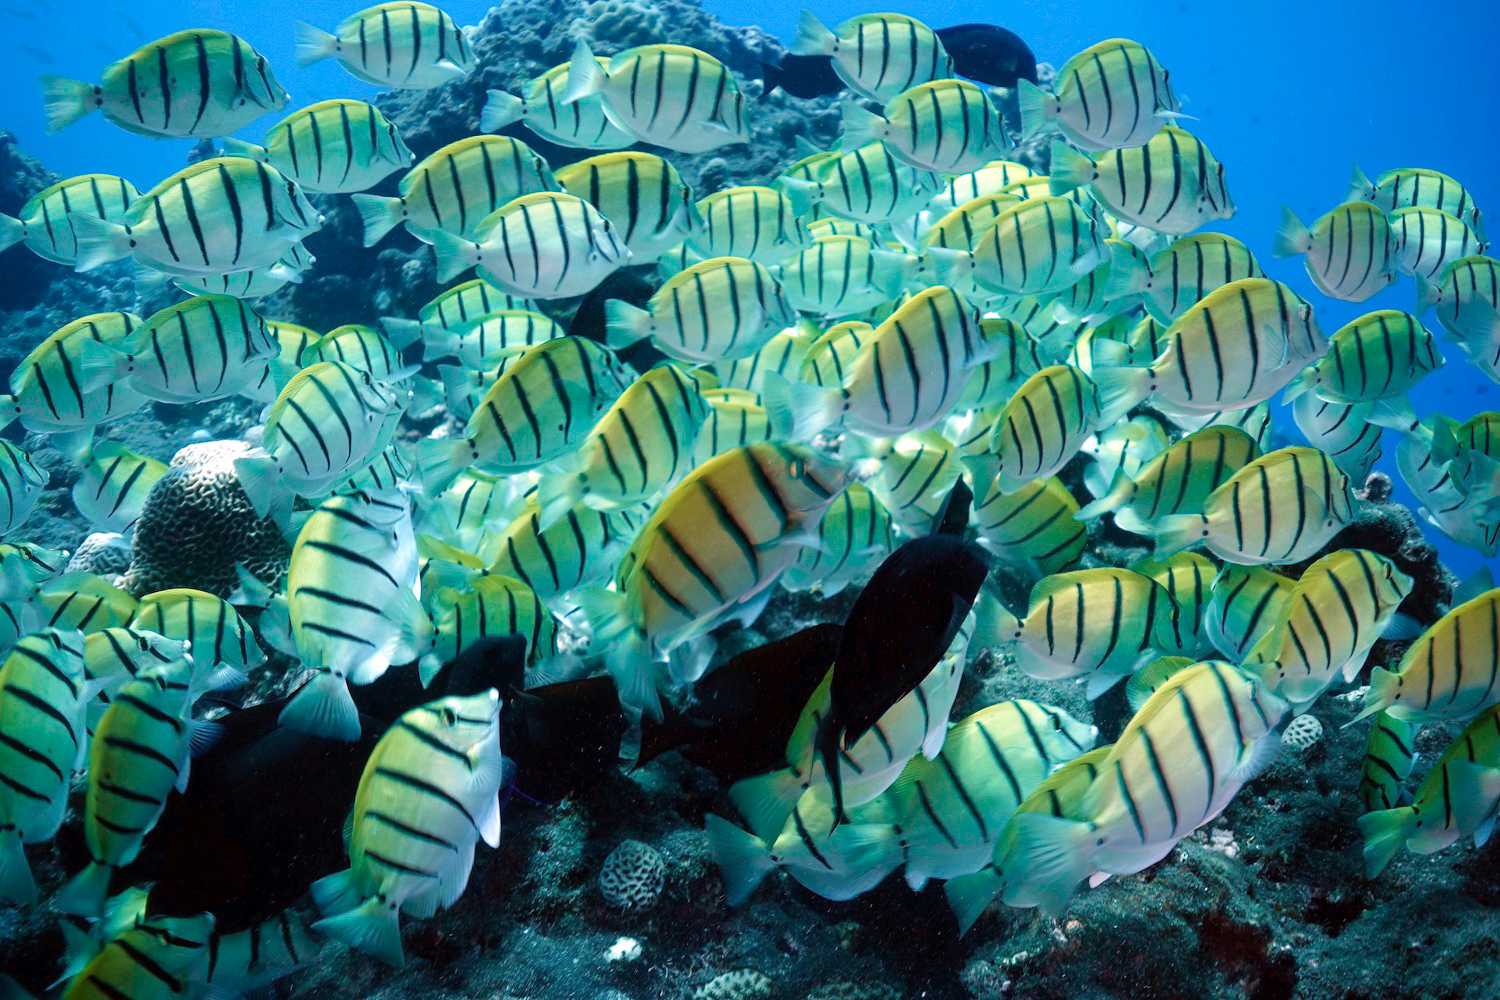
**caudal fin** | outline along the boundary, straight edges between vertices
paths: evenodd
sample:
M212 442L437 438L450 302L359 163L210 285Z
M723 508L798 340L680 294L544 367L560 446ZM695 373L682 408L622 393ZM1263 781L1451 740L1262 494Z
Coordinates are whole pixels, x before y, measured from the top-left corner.
M487 100L481 112L480 123L483 132L495 132L522 119L526 104L519 98L502 90L488 90Z
M706 832L711 854L721 869L726 887L726 899L732 907L744 903L763 880L774 868L767 845L759 838L716 815L706 815Z
M127 256L131 249L131 232L126 226L85 213L73 212L68 217L76 239L77 249L74 265L76 271L85 272Z
M364 247L372 247L396 226L405 220L405 208L402 199L359 193L351 195L352 201L359 212L364 226Z
M377 897L372 897L355 908L344 913L317 921L312 926L311 930L343 942L349 946L397 967L404 966L404 953L401 942L397 908L394 904L383 902Z
M480 262L481 258L480 245L472 241L438 229L430 234L432 241L439 280L445 282L453 280L470 267Z
M1273 256L1280 258L1289 257L1306 252L1311 245L1312 237L1310 231L1298 218L1289 206L1282 205L1280 223L1273 244Z
M0 833L0 900L23 905L30 905L37 901L38 889L24 852L18 831L13 828Z
M944 886L944 894L958 921L961 935L965 934L1000 893L1005 884L992 866L987 866L981 871L949 880Z
M0 213L0 251L7 249L24 239L26 231L25 225L18 219Z
M295 26L295 58L298 66L306 66L334 55L338 48L338 37L302 21L296 21Z
M86 82L50 75L44 75L39 78L42 88L47 132L55 132L83 118L97 107L94 100L94 87Z
M323 669L300 689L278 716L280 724L294 730L338 741L350 743L357 741L361 731L359 715L345 679Z
M1026 891L1044 911L1055 917L1061 913L1079 884L1092 871L1090 847L1095 836L1090 824L1039 813L1015 815L1016 850L1024 860L1023 870L1027 872Z
M1055 196L1063 195L1092 182L1095 174L1095 164L1091 159L1061 141L1054 141L1051 150L1051 171L1049 175L1049 193Z
M1364 838L1363 854L1367 875L1373 879L1383 871L1405 843L1415 826L1417 816L1410 806L1395 809L1370 812L1358 818L1357 823Z

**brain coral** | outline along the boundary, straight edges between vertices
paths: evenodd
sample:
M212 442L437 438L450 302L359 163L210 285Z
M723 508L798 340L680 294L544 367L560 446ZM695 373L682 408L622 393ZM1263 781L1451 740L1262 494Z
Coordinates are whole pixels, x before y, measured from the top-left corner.
M665 866L661 854L649 845L635 840L626 840L617 846L606 859L600 871L599 879L601 890L607 902L614 906L628 910L642 910L654 905L664 886Z

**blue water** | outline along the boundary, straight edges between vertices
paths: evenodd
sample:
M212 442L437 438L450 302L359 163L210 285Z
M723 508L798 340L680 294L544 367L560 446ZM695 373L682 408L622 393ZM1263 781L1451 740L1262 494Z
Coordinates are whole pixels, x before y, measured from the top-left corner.
M1468 186L1495 229L1500 210L1500 102L1493 85L1496 36L1500 34L1500 4L1493 0L1456 0L1424 14L1411 1L1296 2L1273 0L1252 4L1111 0L965 5L920 0L899 8L936 26L988 19L1003 10L1003 23L1029 41L1039 59L1061 65L1072 53L1106 37L1132 37L1148 45L1170 70L1190 127L1226 165L1238 216L1215 226L1247 242L1271 276L1287 282L1312 301L1326 333L1375 308L1411 308L1416 290L1409 278L1359 306L1318 295L1298 260L1276 261L1269 256L1280 205L1286 202L1308 223L1341 202L1355 161L1371 176L1395 166L1424 166L1450 173ZM36 74L47 72L94 81L105 64L145 42L183 27L214 27L238 32L268 57L296 107L333 96L369 97L376 89L355 80L331 60L302 70L293 63L293 21L299 17L329 30L358 3L327 0L258 4L164 0L127 6L28 0L0 0L0 29L9 57L0 62L0 90L6 97L0 128L17 134L22 147L61 175L94 171L121 173L144 190L183 164L189 140L154 140L125 133L95 115L54 136L45 135ZM1440 410L1461 419L1500 406L1500 391L1448 345L1449 364L1412 394L1418 413ZM794 34L798 4L755 8L754 20L786 41ZM1483 563L1478 553L1448 543L1429 529L1449 565L1462 576ZM823 2L813 9L829 25L877 6ZM478 23L487 5L454 2L443 5L461 24ZM744 23L745 5L709 0L705 5L728 23ZM1393 473L1394 435L1388 433L1382 468ZM270 117L242 134L253 139L277 119ZM1282 411L1277 422L1291 431L1290 412Z

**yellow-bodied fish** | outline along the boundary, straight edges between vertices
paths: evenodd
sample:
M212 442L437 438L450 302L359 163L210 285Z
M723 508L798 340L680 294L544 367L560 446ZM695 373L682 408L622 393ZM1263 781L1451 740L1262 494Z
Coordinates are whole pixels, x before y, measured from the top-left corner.
M1205 630L1216 649L1227 658L1238 663L1281 616L1281 612L1296 582L1263 567L1230 564L1223 567L1212 581L1205 619Z
M596 94L580 98L570 103L563 103L563 95L567 92L570 61L552 68L526 84L524 94L519 97L503 91L488 90L486 103L481 112L480 127L487 132L498 131L519 120L543 138L563 146L593 150L619 150L635 144L636 138L613 125L605 113L602 98ZM595 57L602 69L608 70L609 60Z
M1424 206L1448 212L1472 228L1481 239L1485 238L1481 215L1469 191L1459 182L1450 176L1434 170L1422 168L1398 168L1386 171L1372 181L1355 165L1352 171L1351 188L1346 200L1362 200L1371 202L1390 213L1405 207Z
M1111 425L1123 415L1129 404L1114 393L1110 385L1092 379L1071 365L1052 365L1031 376L1016 391L1009 402L1005 404L991 431L990 448L998 457L996 487L1013 493L1029 482L1053 476L1077 454L1086 439L1098 429Z
M267 162L311 193L352 193L368 189L396 170L409 167L415 158L394 124L374 105L361 101L339 99L319 102L301 109L268 130L263 146L228 137L220 141L226 152Z
M531 347L566 335L566 330L554 320L542 313L530 310L508 309L484 314L451 327L429 327L421 334L425 361L450 356L457 357L465 368L473 370L488 368L517 355L516 349Z
M850 442L847 446L851 455L863 455L859 468L865 485L886 509L897 526L907 536L914 537L928 534L955 484L964 471L959 451L940 429L930 428L893 439L867 439Z
M1402 272L1429 281L1437 280L1448 263L1463 257L1486 253L1489 244L1480 239L1470 227L1454 216L1441 210L1424 206L1409 206L1392 212L1388 219L1392 228L1398 269Z
M0 397L0 417L19 420L28 430L46 433L67 433L89 428L99 423L134 411L147 404L147 398L123 384L112 382L88 391L79 382L81 365L76 346L85 338L117 349L142 322L137 316L121 312L88 314L65 325L43 340L17 366L10 377L10 397Z
M1423 378L1444 366L1444 359L1432 335L1415 316L1396 310L1379 310L1357 318L1336 332L1330 339L1328 353L1289 384L1284 398L1293 400L1309 390L1325 401L1344 403L1366 402L1403 395Z
M883 504L862 483L852 483L828 509L820 523L819 536L822 546L804 549L797 561L781 578L781 586L792 592L814 590L823 597L831 597L839 593L852 582L868 575L896 547L892 517Z
M611 512L597 511L580 504L544 531L539 524L539 508L533 498L511 522L497 530L483 551L492 560L488 572L517 578L532 588L544 602L563 594L606 581L645 518L642 508Z
M439 330L457 329L491 313L505 311L535 311L535 303L528 297L512 295L477 277L448 289L421 307L415 320L395 317L382 317L381 322L393 344L408 345Z
M1049 191L1056 196L1086 186L1091 195L1116 218L1161 233L1184 236L1212 220L1232 219L1236 209L1224 181L1224 168L1201 141L1184 130L1167 125L1143 145L1100 153L1091 158L1078 153L1062 142L1053 142Z
M883 103L919 84L952 78L953 62L936 33L924 23L902 14L890 13L864 14L841 23L836 32L828 29L807 9L800 11L797 34L790 51L799 56L831 56L833 70L853 90L864 97Z
M1158 322L1169 325L1210 292L1224 285L1244 278L1263 277L1263 273L1254 256L1242 242L1230 236L1216 233L1200 233L1178 239L1150 257L1148 267L1139 267L1133 254L1112 253L1104 297L1113 300L1140 293L1146 309Z
M637 263L650 263L695 231L700 222L691 191L676 168L664 158L643 152L628 151L601 154L559 168L555 176L562 189L592 204L611 224Z
M126 531L140 515L149 491L167 471L166 464L134 452L115 441L103 441L93 447L84 463L82 474L72 490L73 504L97 531Z
M715 363L712 368L719 380L718 388L742 389L757 393L762 390L765 376L773 372L789 379L796 379L802 370L810 347L819 334L818 328L807 319L771 337L755 354L748 357ZM708 389L706 383L700 388Z
M1172 651L1188 655L1194 658L1211 654L1215 649L1205 630L1205 613L1211 599L1213 581L1217 572L1216 566L1202 555L1191 552L1181 552L1160 560L1147 558L1132 564L1130 569L1155 581L1167 591L1177 609L1174 625L1175 644Z
M337 362L382 382L398 381L414 374L414 369L403 365L401 354L395 345L374 328L360 324L346 324L335 328L305 347L302 356L303 367L309 367L320 362L329 361Z
M826 153L807 165L806 176L798 176L799 172L789 168L778 181L783 188L797 195L804 195L818 208L840 218L872 224L889 223L904 220L918 212L944 185L938 174L919 170L897 159L883 142L875 141L841 153Z
M204 680L194 684L198 690L216 689L227 686L224 667L238 672L237 680L243 682L244 674L265 662L266 656L257 643L250 627L228 602L214 595L198 590L182 588L155 592L141 598L129 627L186 643L205 678L212 676L214 681Z
M1111 39L1097 43L1069 59L1057 73L1051 95L1026 79L1018 81L1018 94L1023 138L1049 131L1058 131L1081 150L1096 151L1145 145L1166 120L1175 118L1180 105L1172 90L1168 72L1142 44L1126 39Z
M1004 560L1026 566L1043 576L1059 572L1075 562L1082 553L1087 539L1088 528L1076 520L1079 505L1062 483L1053 477L1025 483L1018 491L1004 492L995 481L974 510L981 545Z
M10 534L29 517L49 479L49 472L37 464L27 453L8 441L0 441L0 537Z
M35 194L23 205L16 218L0 214L0 251L20 241L42 258L72 266L77 259L77 242L70 216L75 213L92 215L108 221L119 221L141 193L125 178L104 174L88 174L60 181Z
M81 968L62 994L62 1000L119 1000L124 996L136 1000L170 1000L197 995L204 987L211 962L210 953L215 917L205 913L191 917L154 916L137 920L117 937L104 944L97 954Z
M1284 206L1273 252L1278 257L1304 255L1307 272L1320 291L1332 298L1353 302L1363 302L1396 281L1398 259L1395 237L1385 212L1367 202L1358 201L1343 204L1316 220L1310 229L1302 224L1290 208Z
M882 248L866 238L852 235L819 236L809 247L784 258L780 265L779 276L788 300L795 309L825 317L843 317L876 308L896 298L917 263L911 256Z
M753 391L740 389L703 389L703 396L710 409L694 446L694 461L696 466L730 449L772 440L787 440L791 433L791 427L773 419L763 406L761 396Z
M371 84L409 89L429 89L463 78L471 72L476 61L465 32L447 14L433 6L413 0L401 0L368 8L343 20L332 35L299 20L296 26L296 59L300 67L334 56L352 76Z
M1369 689L1359 719L1384 711L1396 719L1413 722L1464 720L1500 700L1500 589L1492 589L1456 606L1420 635L1406 651L1395 671L1373 668Z
M1416 761L1415 740L1419 727L1381 712L1376 717L1368 738L1357 791L1366 812L1395 809L1409 796L1405 785Z
M843 104L843 140L846 147L861 145L877 139L883 141L895 156L919 170L950 174L975 170L1006 152L1011 145L999 110L981 88L965 80L941 79L918 84L886 100L883 114L876 114L849 100Z
M1121 469L1106 493L1079 511L1079 519L1089 519L1111 512L1122 527L1138 533L1150 534L1153 523L1165 516L1201 512L1208 497L1238 471L1260 455L1252 437L1235 427L1210 427L1185 436L1150 461L1132 477Z
M690 245L706 258L729 256L744 257L769 266L808 246L808 238L799 219L809 209L804 199L795 199L786 191L763 186L740 186L717 191L696 204L697 223L688 235Z
M493 636L521 635L525 640L524 660L528 666L534 666L556 655L557 623L546 606L529 586L513 577L491 574L473 580L462 592L446 587L435 598L443 610L435 625L435 639L432 651L421 659L418 672L425 688L445 664L453 662L468 648L483 639Z
M772 336L797 322L797 315L781 285L764 265L740 257L718 257L693 265L669 278L653 295L644 309L618 299L605 302L607 344L618 349L648 337L664 352L684 362L709 363L747 357L759 350Z
M1447 265L1435 283L1418 280L1419 293L1416 313L1421 316L1428 308L1436 307L1439 323L1458 342L1473 363L1493 379L1500 379L1500 261L1487 256L1476 255L1458 259Z
M992 293L1008 296L1043 295L1064 291L1109 259L1104 240L1108 233L1102 222L1074 201L1061 197L1037 197L1024 200L1002 211L989 226L980 233L975 250L928 248L925 253L939 273L949 279L968 279Z

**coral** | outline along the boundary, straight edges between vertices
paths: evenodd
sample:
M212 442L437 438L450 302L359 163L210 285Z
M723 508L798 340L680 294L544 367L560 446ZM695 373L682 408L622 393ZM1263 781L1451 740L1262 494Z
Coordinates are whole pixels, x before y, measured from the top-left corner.
M125 589L136 595L180 587L199 589L227 598L238 583L234 564L239 563L268 584L278 586L285 575L290 549L279 528L269 519L257 518L235 475L233 461L247 452L250 446L238 441L216 441L186 446L172 458L168 473L152 488L136 528L130 568L125 577Z
M66 567L68 572L83 571L111 579L127 572L131 561L131 548L129 542L119 533L96 532L87 536L74 552Z
M569 32L576 38L582 38L592 45L602 41L618 46L631 47L656 41L667 32L666 13L660 6L635 0L594 0L584 5L580 15L570 25Z
M643 910L654 906L661 894L665 881L665 864L659 852L649 845L637 840L626 840L619 844L606 858L599 875L601 893L610 905L627 910Z
M1297 717L1289 724L1283 733L1282 744L1285 752L1303 755L1319 741L1323 734L1323 724L1314 716L1308 714Z
M643 949L641 944L636 938L626 937L619 937L605 952L605 961L609 963L631 963L642 957Z
M902 993L888 984L874 981L859 982L846 980L838 980L818 986L807 994L807 1000L900 1000Z
M754 969L741 969L721 974L692 992L692 1000L767 1000L772 994L771 982L769 978Z

